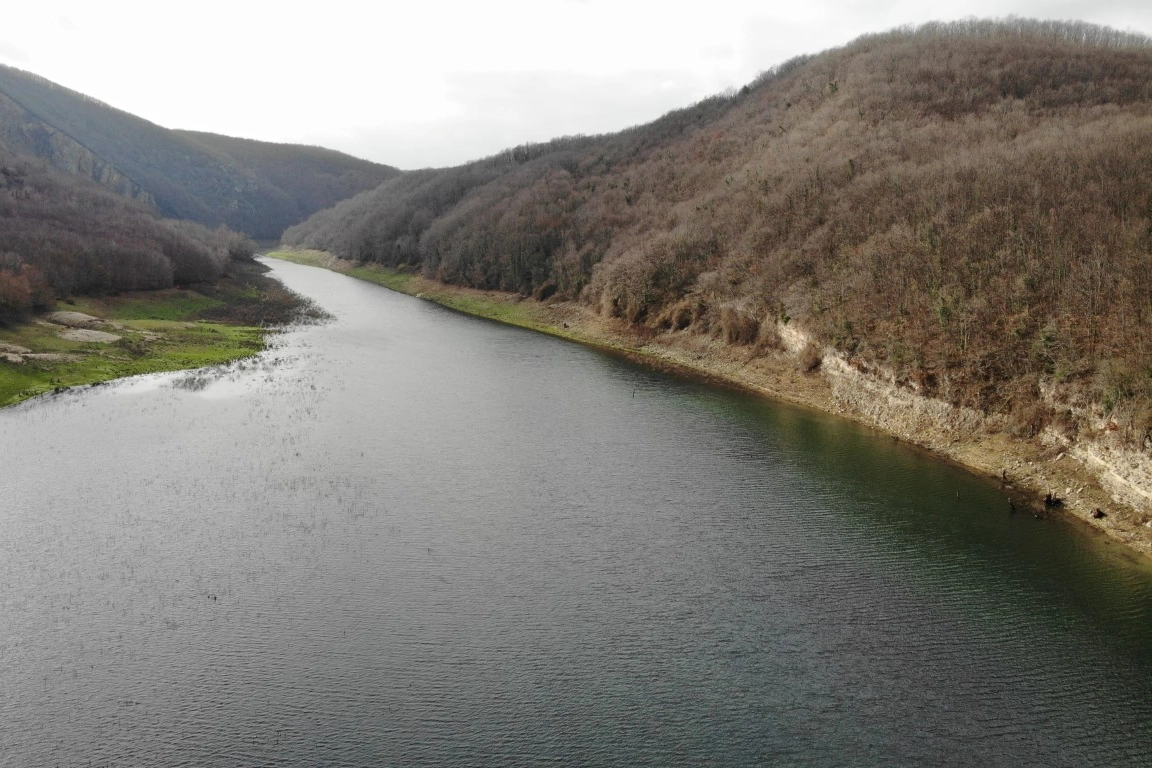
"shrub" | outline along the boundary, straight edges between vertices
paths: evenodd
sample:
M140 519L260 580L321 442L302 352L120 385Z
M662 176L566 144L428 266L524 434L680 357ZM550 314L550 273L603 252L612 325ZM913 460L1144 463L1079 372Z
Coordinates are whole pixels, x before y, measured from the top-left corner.
M813 342L809 342L801 352L798 361L798 366L801 372L809 374L814 373L820 369L823 360L823 356L819 347Z
M744 309L731 305L723 305L720 309L719 326L720 332L725 341L730 344L747 345L756 342L760 332L760 320Z

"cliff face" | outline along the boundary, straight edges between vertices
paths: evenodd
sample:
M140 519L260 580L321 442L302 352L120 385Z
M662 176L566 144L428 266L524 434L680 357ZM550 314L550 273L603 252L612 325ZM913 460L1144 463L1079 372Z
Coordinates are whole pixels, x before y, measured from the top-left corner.
M277 238L284 228L323 208L398 174L398 170L331 151L170 130L21 70L0 65L0 147L18 156L34 156L64 171L89 176L109 188L150 203L165 217L194 221L212 228L222 224L257 238Z
M1152 555L1152 436L1125 435L1116 420L1069 383L1047 381L1039 396L1047 408L1070 417L1061 429L1049 425L1025 434L1009 417L953 404L925 394L917 382L903 378L886 366L870 366L832 347L818 348L814 337L794 324L775 324L785 358L774 363L787 365L788 356L807 369L806 356L817 354L821 363L808 376L829 387L830 400L811 404L844 415L951 458L977 471L1000 478L1010 495L1014 490L1036 497L1051 493L1067 512L1140 551ZM788 392L772 393L788 399Z
M155 207L155 199L132 179L73 138L38 119L15 101L0 93L0 149L17 156L28 155L38 157L57 170L90 178L102 186L116 193L144 203L150 207Z

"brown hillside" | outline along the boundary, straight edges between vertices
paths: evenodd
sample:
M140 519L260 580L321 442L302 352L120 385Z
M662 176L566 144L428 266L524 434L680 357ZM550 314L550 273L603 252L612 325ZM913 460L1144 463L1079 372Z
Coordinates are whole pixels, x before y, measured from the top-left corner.
M16 319L34 309L45 309L57 297L167 288L173 285L210 281L222 276L232 258L251 256L254 245L245 237L222 227L212 231L194 222L163 220L148 206L115 193L82 176L57 172L38 160L14 157L0 150L0 324Z
M414 268L445 282L536 295L575 298L657 332L718 335L734 345L776 345L780 325L795 324L865 368L884 367L911 390L1010 416L1023 434L1053 423L1073 430L1076 410L1041 404L1040 384L1056 380L1124 421L1136 441L1152 421L1152 40L1084 24L1011 21L937 24L860 39L844 47L783 65L742 89L613 136L571 138L515 150L459 168L407 174L286 231L287 244L329 250L348 258Z

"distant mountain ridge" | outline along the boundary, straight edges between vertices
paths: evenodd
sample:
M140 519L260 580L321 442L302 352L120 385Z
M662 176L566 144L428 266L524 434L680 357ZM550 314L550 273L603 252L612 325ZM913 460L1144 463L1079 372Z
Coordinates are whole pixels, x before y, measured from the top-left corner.
M150 205L165 217L190 220L212 227L223 224L259 239L276 239L284 229L315 212L400 174L400 170L317 147L263 142L164 128L23 70L0 65L0 149L16 155L40 158L58 170L87 176L107 188Z

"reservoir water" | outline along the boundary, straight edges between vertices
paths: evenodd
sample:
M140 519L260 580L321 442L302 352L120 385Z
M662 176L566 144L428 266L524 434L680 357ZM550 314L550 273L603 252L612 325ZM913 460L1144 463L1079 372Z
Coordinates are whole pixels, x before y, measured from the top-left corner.
M290 329L261 357L222 369L148 377L38 399L0 412L0 765L216 766L221 765L814 765L1152 766L1152 568L1074 525L1012 513L1001 488L851 423L654 372L591 349L469 317L333 273L276 262L275 275L334 314L333 322Z

